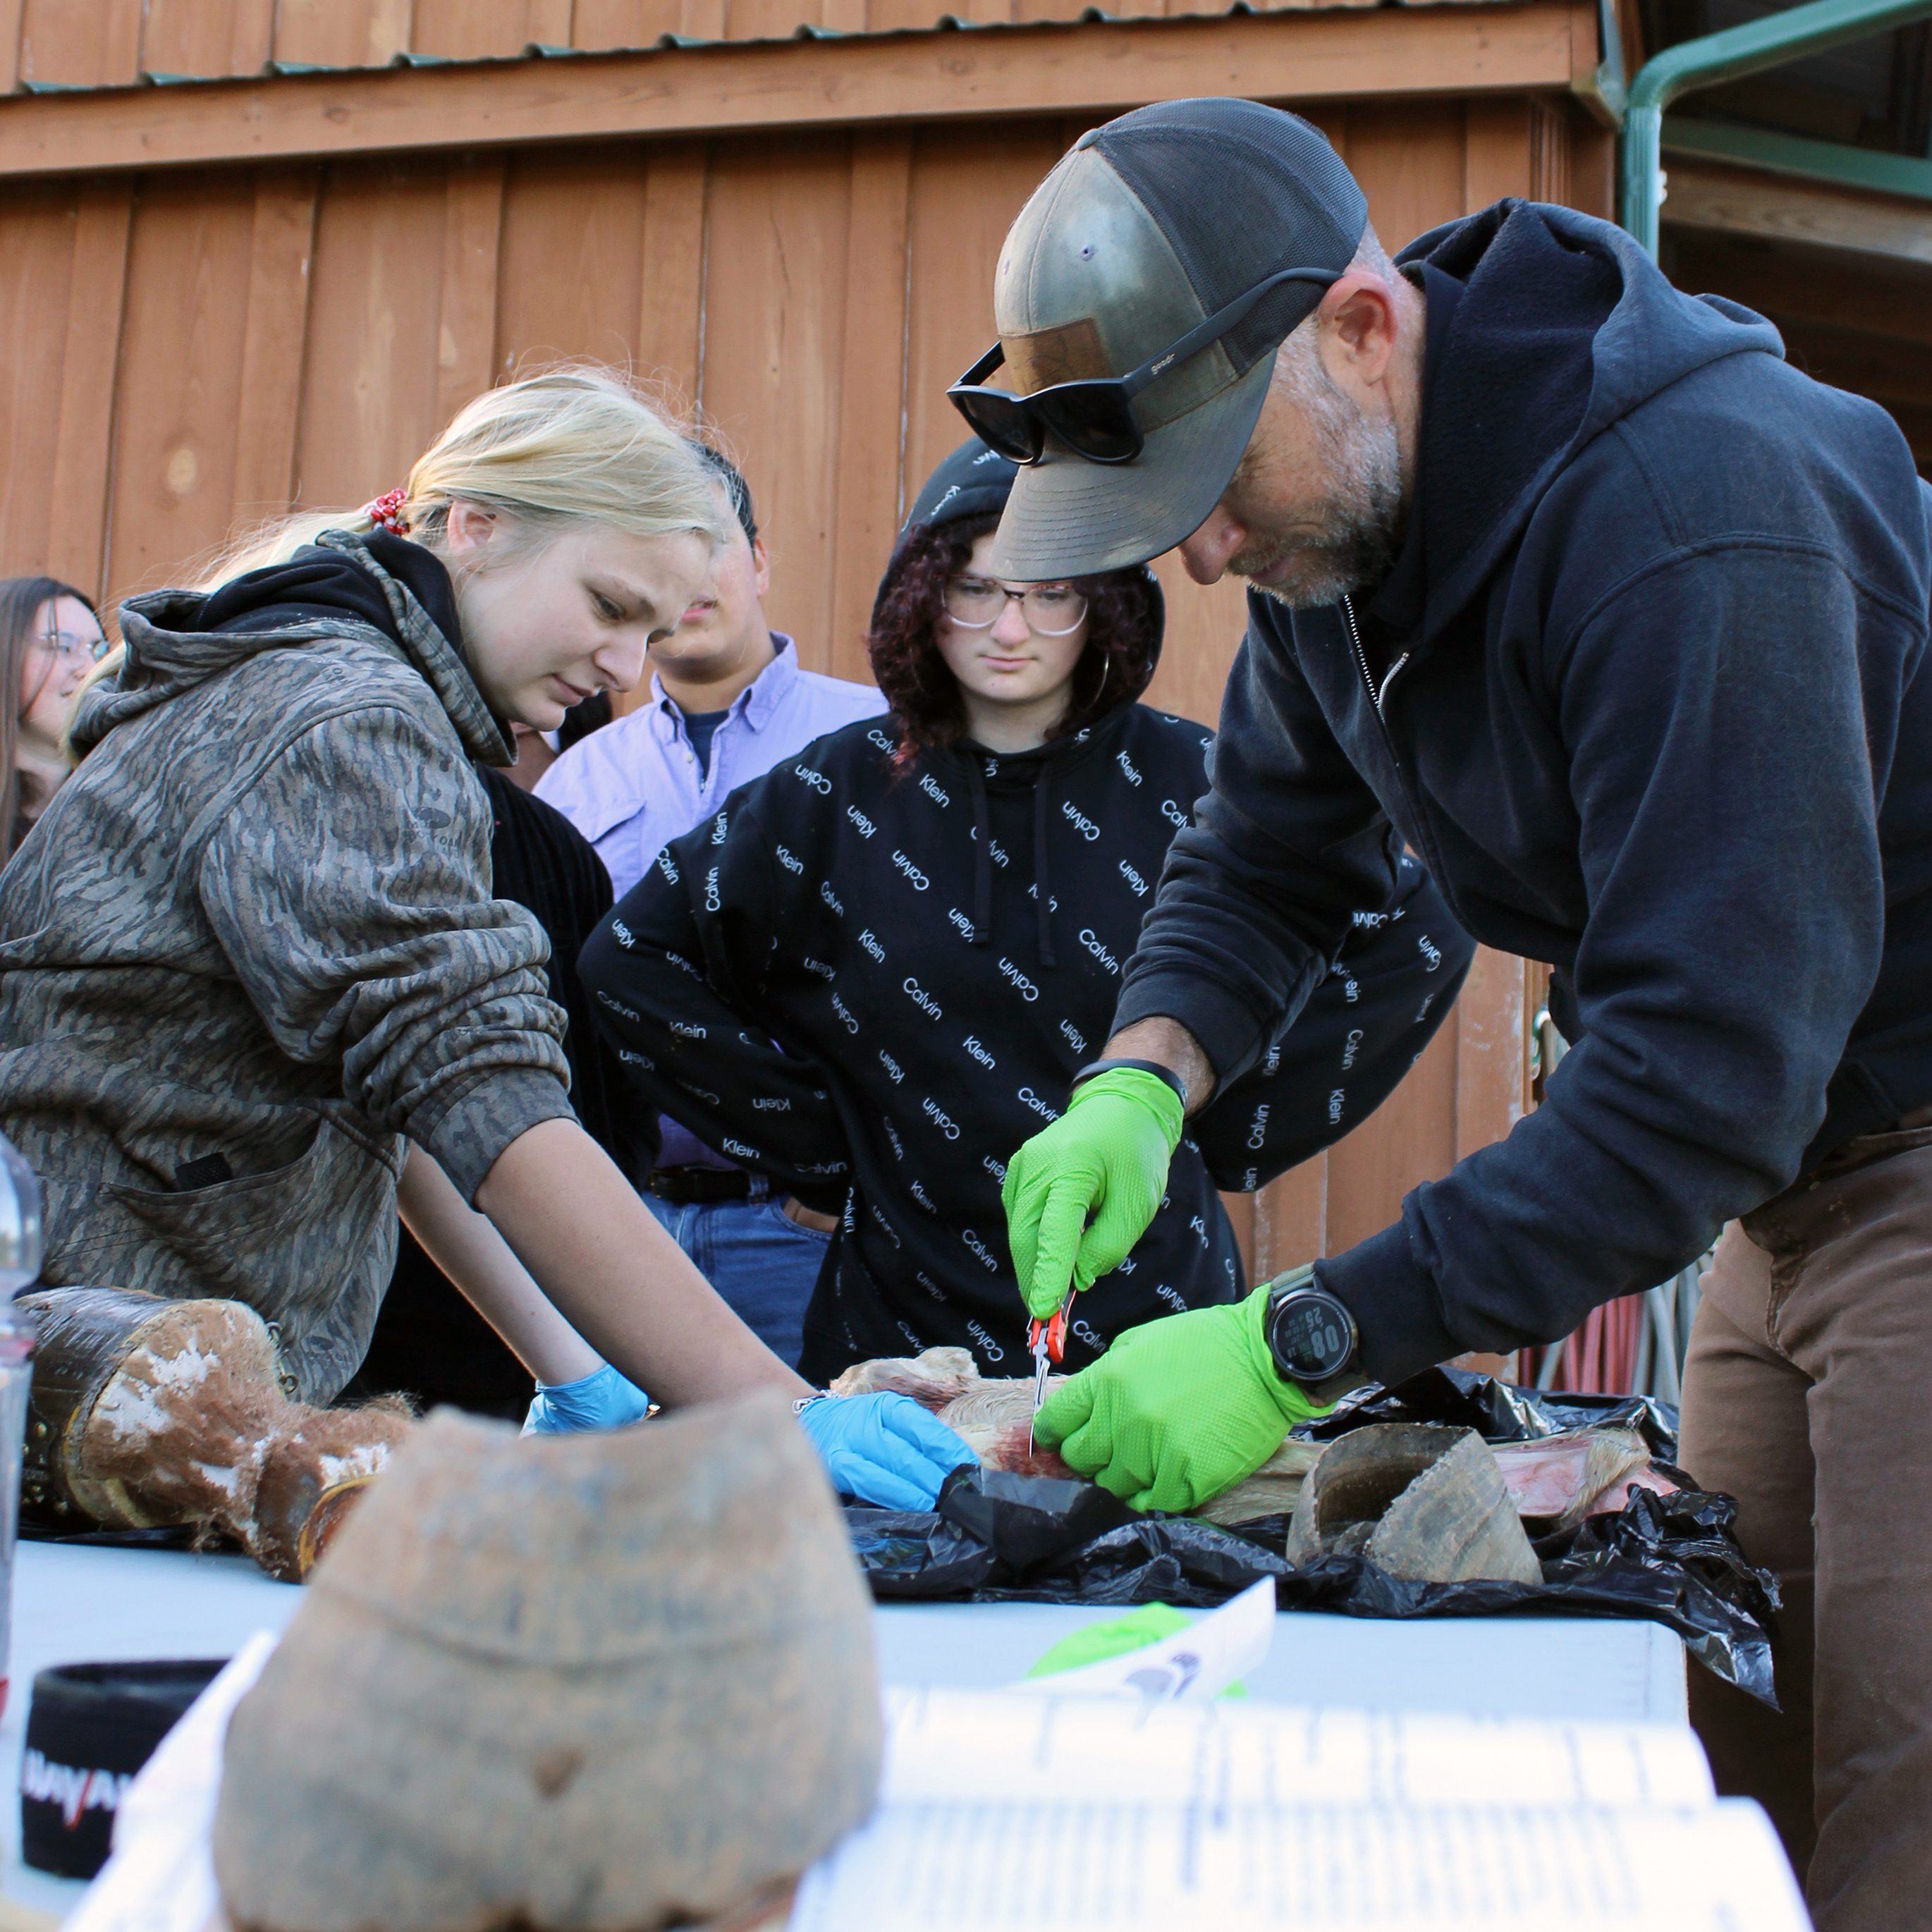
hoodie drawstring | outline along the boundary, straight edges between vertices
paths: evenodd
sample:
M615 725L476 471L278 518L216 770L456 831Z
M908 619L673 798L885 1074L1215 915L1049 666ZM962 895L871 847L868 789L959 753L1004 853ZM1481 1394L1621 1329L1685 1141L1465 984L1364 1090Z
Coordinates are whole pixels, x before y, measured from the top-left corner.
M1038 945L1040 964L1051 968L1057 964L1052 941L1051 918L1052 902L1046 846L1048 766L1043 764L1034 784L1034 795L1035 890L1038 903Z
M968 943L976 946L990 944L992 872L990 824L985 787L978 760L969 755L966 760L973 805L975 850L975 875L971 930Z

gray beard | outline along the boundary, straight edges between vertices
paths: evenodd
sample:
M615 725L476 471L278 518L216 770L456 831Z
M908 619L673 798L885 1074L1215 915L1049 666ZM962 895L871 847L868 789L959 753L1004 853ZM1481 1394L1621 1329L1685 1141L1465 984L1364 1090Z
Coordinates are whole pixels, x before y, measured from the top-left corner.
M1378 584L1388 575L1397 553L1402 499L1399 442L1393 420L1366 416L1330 380L1316 356L1297 356L1287 370L1288 387L1294 404L1314 426L1325 450L1332 486L1318 535L1285 544L1262 540L1247 546L1229 562L1234 574L1250 578L1290 556L1300 556L1302 566L1294 578L1277 586L1252 585L1290 609L1313 608L1333 604L1345 596Z

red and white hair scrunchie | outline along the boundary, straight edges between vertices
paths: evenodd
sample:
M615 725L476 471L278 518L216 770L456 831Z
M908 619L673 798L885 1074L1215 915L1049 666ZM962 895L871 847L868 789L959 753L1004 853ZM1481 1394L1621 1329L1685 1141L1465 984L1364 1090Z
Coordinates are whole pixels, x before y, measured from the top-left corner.
M399 536L407 534L407 526L401 514L406 499L404 490L396 489L377 497L364 506L361 513L375 526Z

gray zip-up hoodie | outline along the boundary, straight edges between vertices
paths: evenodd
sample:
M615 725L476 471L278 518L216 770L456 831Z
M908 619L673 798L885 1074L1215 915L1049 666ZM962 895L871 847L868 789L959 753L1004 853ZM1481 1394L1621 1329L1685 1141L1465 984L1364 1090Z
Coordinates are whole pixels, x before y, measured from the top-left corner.
M0 1124L42 1180L48 1238L43 1280L241 1299L278 1325L285 1360L306 1400L330 1400L359 1366L392 1265L404 1136L426 1146L470 1199L500 1151L530 1126L570 1113L562 1012L545 996L546 937L527 910L492 896L490 808L471 760L506 765L514 753L455 650L415 597L355 536L329 532L320 542L377 580L397 634L332 611L270 630L201 631L200 594L164 590L122 607L125 667L84 698L74 735L83 760L0 878Z

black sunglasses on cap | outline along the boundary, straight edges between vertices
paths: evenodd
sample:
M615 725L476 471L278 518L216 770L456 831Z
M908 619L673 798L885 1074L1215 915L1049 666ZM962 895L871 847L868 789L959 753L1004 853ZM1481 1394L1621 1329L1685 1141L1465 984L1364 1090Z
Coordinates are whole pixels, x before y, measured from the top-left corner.
M1132 406L1132 399L1176 365L1204 350L1235 328L1266 295L1286 283L1304 282L1330 287L1347 270L1298 267L1281 271L1254 286L1140 367L1121 376L1071 381L1020 396L983 385L1005 360L1004 345L998 343L947 391L948 397L982 441L1016 465L1032 465L1042 460L1048 431L1074 454L1095 464L1123 464L1141 455L1144 436Z

